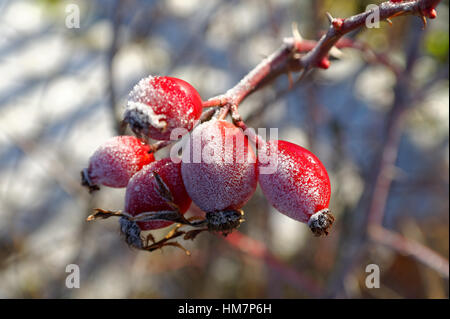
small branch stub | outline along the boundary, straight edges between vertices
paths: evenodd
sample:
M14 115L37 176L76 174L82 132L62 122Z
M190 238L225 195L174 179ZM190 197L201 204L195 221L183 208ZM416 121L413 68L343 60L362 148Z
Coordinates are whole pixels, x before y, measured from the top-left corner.
M335 220L335 217L333 216L328 208L321 210L311 216L308 222L308 225L313 233L316 237L324 236L328 235Z

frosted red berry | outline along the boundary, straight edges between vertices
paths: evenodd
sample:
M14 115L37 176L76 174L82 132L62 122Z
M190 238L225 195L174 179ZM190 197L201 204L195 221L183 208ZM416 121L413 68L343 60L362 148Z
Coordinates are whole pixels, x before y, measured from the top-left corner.
M226 121L213 119L198 126L193 130L189 140L189 152L183 151L183 160L181 168L183 180L189 195L198 207L209 214L209 218L222 218L224 212L239 211L254 193L257 185L256 157L246 137L241 130L231 123ZM239 214L235 215L239 219Z
M158 140L170 140L171 133L174 129L179 128L189 131L192 130L195 121L198 120L202 112L202 101L200 96L196 90L189 83L177 78L162 76L148 76L135 85L130 94L124 114L124 121L129 124L134 133L140 136L146 136Z
M325 167L315 155L306 149L291 142L281 141L271 141L264 145L261 150L258 159L258 168L260 169L259 182L262 190L269 203L282 213L298 221L308 224L316 235L327 234L329 228L334 220L328 209L331 191L329 178ZM270 169L271 166L273 169L264 174L262 168ZM266 155L263 161L262 154Z
M423 16L427 17L431 19L435 19L437 16L437 12L434 7L430 7L426 8L421 8ZM390 2L395 3L400 3L406 1L404 0L390 0Z
M192 202L186 191L181 175L181 163L174 163L170 158L166 158L147 165L143 169L133 176L128 185L126 190L124 211L133 216L146 212L156 212L168 210L173 210L164 198L160 195L159 187L153 172L158 174L169 189L174 199L174 203L178 206L180 214L184 214L187 210ZM156 229L168 226L173 223L169 221L156 221L137 222L138 225L141 230L149 230Z
M144 144L141 140L133 136L116 136L111 138L97 148L90 158L88 168L83 171L83 184L90 187L91 189L95 189L95 185L99 184L116 188L126 187L131 177L145 165L155 160L152 153L149 153L150 149L148 145Z

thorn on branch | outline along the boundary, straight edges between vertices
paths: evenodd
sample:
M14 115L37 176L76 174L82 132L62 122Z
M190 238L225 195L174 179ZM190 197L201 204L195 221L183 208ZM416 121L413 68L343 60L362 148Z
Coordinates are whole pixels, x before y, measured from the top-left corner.
M344 19L340 18L335 18L328 12L326 12L326 15L329 22L336 30L340 30L342 27L344 23Z
M420 17L423 23L423 28L424 30L427 26L427 17L431 19L435 19L437 16L437 12L435 8L431 7L423 9L422 8L418 11L420 12Z
M217 117L218 120L224 120L228 114L230 109L230 104L227 104L225 105L221 108Z
M331 24L332 24L334 19L332 15L328 12L326 12L326 16L330 23Z
M298 24L296 22L292 22L291 28L292 28L293 37L295 42L299 42L303 40L303 38L298 28Z
M207 110L208 111L203 112L199 120L200 120L200 124L201 123L211 120L211 118L215 115L218 110L218 107L214 107Z
M423 25L422 29L425 30L427 26L427 21L426 17L421 10L421 14L420 17L423 24Z
M298 83L302 81L306 76L308 72L309 69L307 68L305 68L301 73L296 81L296 83Z

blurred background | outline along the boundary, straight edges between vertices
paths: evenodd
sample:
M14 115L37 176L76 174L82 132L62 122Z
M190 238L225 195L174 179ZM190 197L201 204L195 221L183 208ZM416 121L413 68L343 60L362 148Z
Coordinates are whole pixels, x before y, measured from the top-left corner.
M188 258L182 250L172 247L150 253L133 250L120 237L116 218L87 224L85 220L94 207L123 209L124 189L106 189L91 195L80 186L80 172L97 146L110 137L118 134L119 122L128 92L139 79L150 74L168 75L182 78L196 87L204 99L223 93L281 44L283 38L292 35L291 24L296 21L304 38L317 39L328 26L325 11L336 17L345 17L364 11L367 5L381 1L332 0L236 0L222 1L178 0L160 1L128 0L62 1L52 0L0 1L0 298L448 298L449 214L449 107L448 69L449 57L448 0L438 6L438 17L423 31L420 18L408 16L393 19L393 26L383 22L378 29L364 29L348 35L365 50L344 49L341 59L332 62L330 70L316 71L290 90L287 76L282 76L270 85L250 96L239 108L250 127L279 128L279 137L313 150L327 167L332 185L331 209L338 220L328 238L315 238L306 226L279 213L268 205L259 188L245 208L247 220L236 233L225 238L207 233L182 244L193 253ZM68 289L65 284L68 264L79 265L81 278L80 289ZM367 288L366 281L372 263L380 269L380 288ZM80 11L79 29L73 24L74 3ZM188 215L200 214L199 210L193 205ZM159 239L168 229L152 232ZM164 150L157 153L158 158L165 156Z

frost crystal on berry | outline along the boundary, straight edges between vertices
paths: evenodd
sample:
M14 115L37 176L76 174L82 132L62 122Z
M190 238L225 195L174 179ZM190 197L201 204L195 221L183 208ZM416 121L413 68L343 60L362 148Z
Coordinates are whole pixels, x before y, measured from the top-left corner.
M189 153L191 158L183 158L182 167L182 176L188 193L197 206L206 212L216 212L224 210L234 210L239 209L248 201L255 191L257 182L256 157L241 129L228 122L220 120L211 120L196 127L190 136ZM195 156L200 156L199 161L195 160Z
M188 131L192 129L195 121L200 117L202 109L202 101L198 93L191 85L184 81L176 78L156 76L149 76L140 80L134 87L130 93L124 114L124 121L128 123L133 132L139 136L145 136L159 140L169 140L172 130L176 128L182 128Z
M259 153L265 153L270 152L276 154L267 154L267 156L277 156L276 168L273 174L259 174L259 181L262 191L269 202L280 212L296 220L304 223L308 223L315 234L326 234L334 219L328 218L329 212L327 208L329 203L331 191L329 178L325 168L316 156L309 151L295 144L284 141L270 141L262 149ZM259 169L263 168L266 164L262 162L258 162ZM327 214L322 213L326 208ZM316 215L320 210L322 214ZM319 230L323 226L323 231Z
M117 136L111 138L98 147L90 159L88 169L83 170L82 174L83 178L83 184L95 190L95 184L101 184L106 186L119 188L126 187L130 178L144 166L154 160L153 154L148 153L150 149L148 145L144 144L137 138L133 136Z

